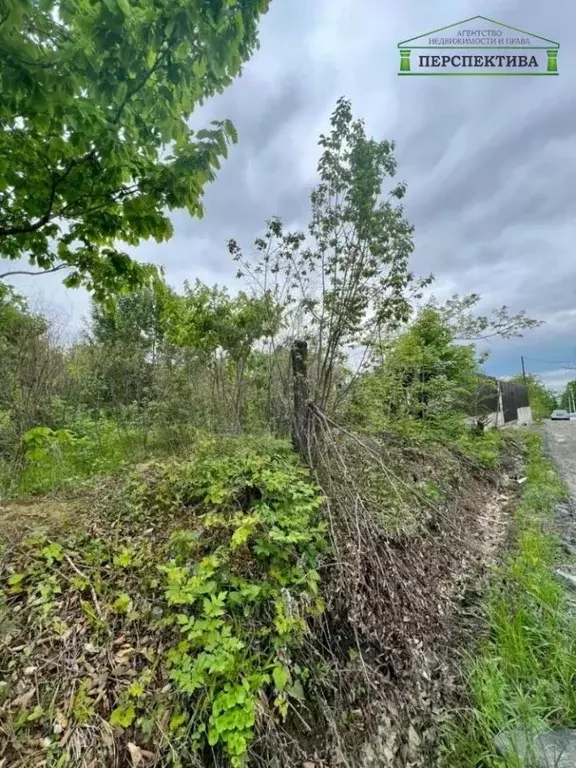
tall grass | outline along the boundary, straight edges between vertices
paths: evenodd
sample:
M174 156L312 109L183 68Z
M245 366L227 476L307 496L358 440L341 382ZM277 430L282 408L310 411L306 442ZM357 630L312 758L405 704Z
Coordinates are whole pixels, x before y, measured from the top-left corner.
M141 424L136 420L120 420L101 415L94 417L84 414L72 421L69 428L54 431L43 427L31 430L24 436L22 452L14 460L0 462L0 497L24 496L66 490L76 487L96 476L115 474L126 467L155 455L179 455L188 448L194 439L196 431L186 425ZM27 443L29 436L35 439Z
M558 539L548 530L558 502L566 497L566 491L549 462L543 457L541 438L533 433L527 435L527 481L522 501L515 514L515 544L498 574L483 608L488 634L467 664L466 676L471 708L461 716L460 724L449 732L445 766L517 768L522 764L518 755L499 756L493 743L497 734L512 734L518 727L530 735L555 726L576 726L576 624L567 611L567 594L552 573L558 554Z

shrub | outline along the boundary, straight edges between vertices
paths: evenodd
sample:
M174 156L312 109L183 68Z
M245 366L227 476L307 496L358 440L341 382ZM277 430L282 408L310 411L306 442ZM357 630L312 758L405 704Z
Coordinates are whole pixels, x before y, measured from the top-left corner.
M47 757L65 761L67 745L53 740L54 723L65 719L82 732L85 748L104 764L106 745L121 752L124 737L176 765L211 746L236 766L243 765L255 731L266 712L281 721L304 699L309 671L298 662L297 651L306 639L309 618L323 612L317 567L327 548L324 527L318 518L322 499L284 443L273 441L249 445L201 441L193 459L152 463L131 475L120 491L102 499L96 515L90 506L85 529L27 539L6 560L2 582L6 609L1 630L20 635L18 651L0 660L9 670L6 707L12 735L12 757L28 754L43 737ZM26 678L26 669L43 666L33 697L23 703L18 681ZM115 729L116 747L110 745L109 728ZM103 688L89 675L97 669Z

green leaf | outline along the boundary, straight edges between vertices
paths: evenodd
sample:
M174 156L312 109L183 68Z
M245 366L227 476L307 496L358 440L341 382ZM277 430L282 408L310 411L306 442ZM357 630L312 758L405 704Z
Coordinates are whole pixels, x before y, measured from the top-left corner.
M276 665L273 670L272 674L276 690L283 692L290 678L289 673L285 667L280 665Z
M183 712L175 712L172 716L170 720L169 727L171 731L176 731L185 723L187 719L187 715Z
M42 554L45 558L50 566L56 561L60 563L63 559L64 555L62 545L56 542L52 542L51 544L42 549Z
M15 586L20 584L27 576L26 572L21 572L19 573L14 573L9 576L7 581L9 586Z
M130 704L128 705L120 706L112 711L109 721L110 725L115 726L120 726L127 729L133 722L135 715L135 711L133 706Z
M34 721L40 719L44 714L44 710L41 705L36 705L33 710L28 716L28 721Z
M287 691L290 696L296 699L301 702L305 702L305 695L303 687L299 680L295 680L291 687Z
M113 605L116 612L123 613L130 613L133 604L130 595L126 593L121 593L115 601Z

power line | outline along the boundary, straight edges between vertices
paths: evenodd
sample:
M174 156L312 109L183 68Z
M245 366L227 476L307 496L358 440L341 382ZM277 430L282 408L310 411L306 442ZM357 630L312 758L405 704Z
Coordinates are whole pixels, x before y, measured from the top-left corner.
M568 361L569 360L546 360L533 358L524 356L524 360L535 362L550 364L566 365L567 364L574 366L576 366L576 361L572 360Z

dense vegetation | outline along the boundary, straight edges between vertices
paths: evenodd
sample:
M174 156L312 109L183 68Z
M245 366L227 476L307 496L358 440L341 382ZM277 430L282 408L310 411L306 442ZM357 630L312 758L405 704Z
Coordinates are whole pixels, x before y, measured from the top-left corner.
M576 380L568 382L562 395L560 399L560 407L570 412L574 412L576 409Z
M482 644L478 656L466 664L473 706L464 716L464 728L450 736L451 748L447 765L519 768L524 764L517 754L517 745L512 742L521 733L532 737L554 726L574 726L576 722L576 699L573 682L576 671L576 624L569 608L565 589L553 575L553 567L558 561L559 541L551 530L557 504L567 498L567 491L556 475L550 462L543 458L541 437L530 433L527 442L527 482L522 500L515 513L516 540L493 584L483 606L489 632ZM506 757L498 754L494 740L495 734L504 734L514 747Z
M453 618L472 573L483 567L476 543L486 535L479 510L493 495L507 440L498 432L484 433L475 339L518 335L538 322L502 307L486 318L476 314L478 295L424 301L433 278L412 273L413 231L401 208L406 186L395 181L394 143L372 139L346 99L339 99L324 136L307 232L287 231L280 218L270 219L251 249L231 239L227 249L238 267L238 292L191 281L178 292L154 269L137 265L116 244L171 236L170 209L200 213L202 191L235 134L228 121L194 135L186 122L194 107L229 83L256 45L256 22L269 3L245 0L137 4L108 0L16 4L0 22L1 154L12 158L0 174L0 258L27 258L43 271L72 268L64 283L90 287L94 300L84 333L71 344L60 344L52 324L0 279L0 490L3 515L0 620L0 761L12 766L279 765L354 760L374 747L394 765L409 765L434 754L441 730L437 711L448 695L437 682L448 666L444 648L455 640Z
M10 554L6 598L11 607L9 633L27 639L24 647L1 662L6 670L30 676L32 667L44 669L29 715L27 693L10 703L13 714L8 730L10 764L15 764L17 748L32 756L35 735L58 724L57 734L74 732L82 741L83 760L108 764L110 726L135 738L139 749L161 756L169 751L174 765L205 752L208 745L222 749L239 766L253 737L257 707L262 695L272 692L273 709L285 718L293 701L301 700L308 671L294 663L294 653L305 641L306 619L322 611L316 567L327 546L323 525L318 514L321 498L284 444L248 445L197 441L193 456L160 464L151 463L131 474L120 491L113 489L93 503L89 521L79 513L56 539L43 534L28 537ZM60 765L72 748L57 738L46 748L46 756ZM35 641L40 636L50 638L48 647ZM52 646L61 647L62 653L52 655Z

